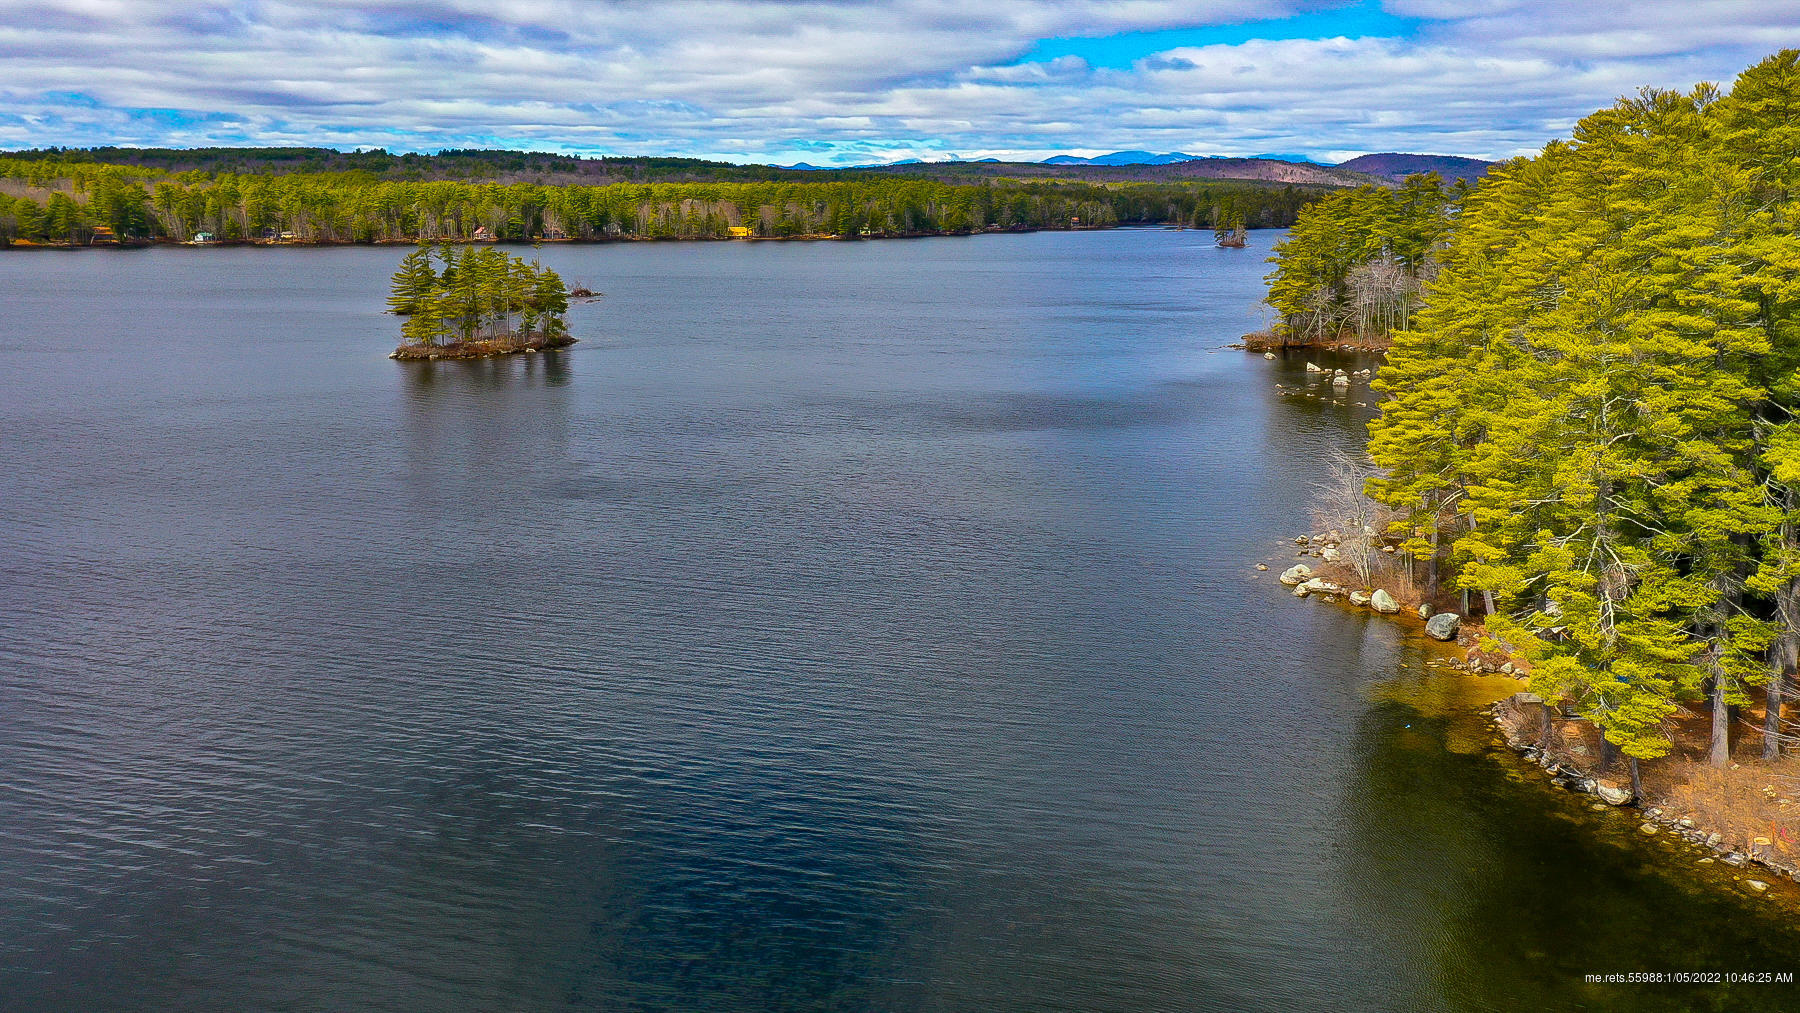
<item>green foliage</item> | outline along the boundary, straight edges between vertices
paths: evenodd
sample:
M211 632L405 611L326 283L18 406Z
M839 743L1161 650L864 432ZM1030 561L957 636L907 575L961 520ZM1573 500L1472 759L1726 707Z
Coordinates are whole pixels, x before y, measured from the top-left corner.
M1457 587L1492 593L1499 607L1488 631L1533 661L1533 690L1579 708L1631 757L1650 758L1669 750L1665 722L1682 701L1748 702L1743 688L1768 679L1772 646L1795 642L1800 580L1800 326L1800 243L1793 186L1800 158L1800 73L1792 50L1745 71L1729 96L1706 84L1687 94L1649 90L1581 120L1570 139L1491 172L1475 191L1438 198L1412 184L1389 199L1361 190L1328 199L1304 213L1276 274L1284 312L1340 305L1350 265L1385 257L1423 271L1425 304L1398 334L1379 385L1389 396L1371 427L1370 454L1385 473L1369 490L1397 513L1397 528L1417 557L1453 568Z
M405 256L393 277L389 306L406 317L401 333L406 344L434 344L503 338L557 337L568 334L563 318L569 304L562 279L554 272L490 246L420 248ZM434 258L444 264L441 272L433 265Z
M1435 272L1434 258L1450 228L1452 218L1465 191L1460 183L1447 190L1435 174L1409 177L1400 189L1366 186L1329 195L1301 211L1288 237L1275 248L1268 301L1281 315L1280 329L1291 339L1304 342L1331 340L1347 332L1361 338L1378 338L1407 325L1419 300L1421 284Z

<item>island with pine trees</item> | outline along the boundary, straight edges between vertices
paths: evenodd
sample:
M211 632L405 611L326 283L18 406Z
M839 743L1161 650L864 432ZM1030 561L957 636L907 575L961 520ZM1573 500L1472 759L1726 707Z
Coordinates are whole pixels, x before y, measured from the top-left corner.
M1686 93L1647 89L1579 121L1570 138L1496 167L1472 190L1416 176L1397 190L1344 190L1309 206L1278 251L1268 299L1280 314L1275 344L1328 344L1347 336L1387 346L1365 456L1339 463L1321 491L1318 535L1296 539L1309 562L1282 575L1298 593L1429 619L1440 639L1461 642L1455 668L1516 677L1518 691L1493 711L1506 739L1563 787L1596 795L1598 806L1639 806L1644 835L1666 834L1717 851L1719 861L1800 876L1800 400L1800 50L1786 50L1743 72L1729 90L1706 84ZM1342 371L1313 368L1308 384L1341 386ZM1746 869L1742 884L1758 893L1770 887Z
M421 246L403 258L393 278L389 310L406 318L401 328L403 342L389 357L402 360L476 358L550 350L575 344L564 321L569 295L558 273L493 247Z

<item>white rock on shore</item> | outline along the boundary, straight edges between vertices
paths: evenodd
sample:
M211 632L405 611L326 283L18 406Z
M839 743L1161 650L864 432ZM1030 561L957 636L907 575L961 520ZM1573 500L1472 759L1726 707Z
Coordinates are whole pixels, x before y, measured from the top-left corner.
M1434 639L1441 641L1453 641L1456 637L1460 627L1461 617L1454 613L1441 613L1430 617L1427 621L1425 627L1426 634Z
M1311 593L1316 593L1330 595L1338 595L1344 593L1342 586L1319 577L1313 577L1300 586L1307 589Z
M1313 577L1313 571L1306 564L1297 564L1280 574L1279 581L1285 585L1293 586L1302 584Z
M1611 806L1623 806L1632 801L1632 794L1628 789L1606 781L1596 781L1594 792L1602 801Z
M1370 605L1376 612L1387 614L1397 614L1400 610L1400 604L1393 596L1384 589L1376 589L1371 596Z

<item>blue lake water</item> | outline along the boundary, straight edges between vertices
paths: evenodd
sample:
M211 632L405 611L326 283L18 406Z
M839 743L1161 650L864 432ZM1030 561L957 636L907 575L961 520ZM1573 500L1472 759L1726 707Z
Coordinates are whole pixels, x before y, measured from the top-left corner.
M1278 394L1304 366L1219 348L1255 326L1271 232L1229 251L1198 232L1115 231L856 243L650 244L545 248L543 261L605 296L573 307L571 351L477 363L393 363L397 321L381 312L395 248L97 251L0 254L0 1004L7 1009L1208 1010L1794 1009L1793 989L1584 986L1585 972L1793 968L1796 935L1772 905L1674 874L1687 859L1519 773L1454 706L1454 677L1419 675L1423 648L1399 625L1292 598L1253 563L1289 559L1323 455L1358 445L1369 408Z

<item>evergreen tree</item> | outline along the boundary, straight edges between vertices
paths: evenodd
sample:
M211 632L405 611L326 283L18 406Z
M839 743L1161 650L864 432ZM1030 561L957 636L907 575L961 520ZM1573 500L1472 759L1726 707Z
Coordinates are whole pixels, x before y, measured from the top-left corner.
M422 245L402 259L400 267L393 277L391 294L387 302L391 311L399 315L410 315L418 312L422 302L432 295L439 286L439 278L432 264L432 256L429 248Z

